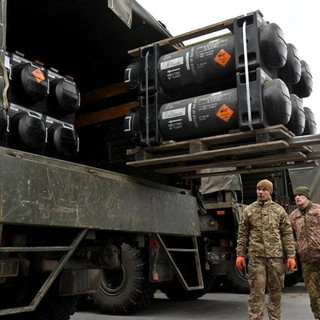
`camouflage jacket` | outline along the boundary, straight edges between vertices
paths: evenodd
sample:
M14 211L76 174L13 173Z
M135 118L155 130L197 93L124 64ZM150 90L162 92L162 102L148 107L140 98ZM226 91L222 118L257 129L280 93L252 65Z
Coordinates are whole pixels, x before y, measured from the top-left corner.
M312 204L310 209L305 212L303 210L297 209L292 212L289 217L291 222L294 234L296 241L296 248L301 262L311 262L315 261L320 260L320 204Z
M283 207L271 200L264 202L256 201L244 209L238 232L237 249L236 247L237 256L245 256L247 253L249 257L265 257L269 258L274 257L283 257L284 253L288 258L295 258L295 248L292 229L288 216Z

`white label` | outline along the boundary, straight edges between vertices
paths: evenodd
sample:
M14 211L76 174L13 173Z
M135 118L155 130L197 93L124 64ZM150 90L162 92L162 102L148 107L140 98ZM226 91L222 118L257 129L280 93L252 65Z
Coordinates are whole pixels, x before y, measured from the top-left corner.
M179 66L183 64L184 63L183 61L183 57L179 57L177 58L176 58L169 60L161 62L160 66L160 70L164 70L170 68Z
M162 115L162 120L169 119L177 117L185 116L186 112L186 109L184 108L180 108L178 109L168 110L163 112Z

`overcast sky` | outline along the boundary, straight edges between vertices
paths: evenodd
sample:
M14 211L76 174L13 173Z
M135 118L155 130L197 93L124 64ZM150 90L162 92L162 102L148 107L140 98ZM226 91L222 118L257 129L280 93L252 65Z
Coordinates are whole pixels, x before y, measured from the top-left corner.
M287 43L291 43L297 48L300 59L306 61L310 67L313 78L313 91L310 97L303 99L303 104L308 107L313 111L317 124L318 132L320 132L320 51L319 28L318 24L320 18L316 1L280 0L243 0L245 1L233 0L224 1L204 0L189 1L183 0L136 0L158 20L165 24L170 33L174 36L199 28L248 13L253 11L260 10L263 14L265 20L278 25L284 33L285 39Z

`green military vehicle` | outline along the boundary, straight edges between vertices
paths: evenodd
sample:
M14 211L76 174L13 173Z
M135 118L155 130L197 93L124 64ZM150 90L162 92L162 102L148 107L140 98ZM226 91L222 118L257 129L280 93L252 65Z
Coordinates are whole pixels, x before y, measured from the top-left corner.
M91 0L51 0L43 2L36 0L3 0L0 13L1 60L0 98L0 316L4 318L67 319L75 312L78 299L89 297L104 313L127 314L144 309L152 301L155 290L160 290L173 300L196 299L212 289L213 285L227 282L240 291L247 291L246 274L239 274L234 267L236 233L242 206L252 200L251 193L260 173L278 183L276 197L284 205L288 204L291 190L286 170L296 167L314 167L319 156L310 146L320 143L309 116L309 131L291 133L299 128L268 120L263 115L261 123L254 122L262 100L268 106L270 96L281 97L280 110L292 113L291 101L302 102L298 98L288 97L282 82L264 74L254 63L252 90L259 90L261 101L253 106L251 123L247 122L242 66L236 66L234 58L237 53L218 56L217 63L229 70L227 74L219 72L220 79L209 81L214 87L208 86L206 76L201 80L203 91L192 92L169 85L168 80L179 78L179 72L170 69L181 62L181 56L170 62L170 55L185 49L183 41L204 33L225 29L240 41L236 27L244 18L238 17L173 38L163 24L157 21L134 0L113 1ZM158 125L160 104L174 103L183 96L190 99L193 94L207 94L211 90L228 91L214 101L226 99L223 108L217 113L222 121L234 124L234 117L242 118L237 127L220 127L221 132L199 132L192 127L186 136L181 132L175 137L165 129L181 130L182 124L170 118L182 115L181 107L165 110L162 117L165 122ZM156 64L163 56L164 69L175 75L159 84ZM246 22L269 28L263 21L259 12L254 12ZM214 45L224 46L228 41L222 37ZM310 82L308 68L304 64L304 77ZM242 116L234 107L240 99ZM283 123L291 118L281 113ZM199 119L209 119L204 114ZM245 191L244 186L254 186Z

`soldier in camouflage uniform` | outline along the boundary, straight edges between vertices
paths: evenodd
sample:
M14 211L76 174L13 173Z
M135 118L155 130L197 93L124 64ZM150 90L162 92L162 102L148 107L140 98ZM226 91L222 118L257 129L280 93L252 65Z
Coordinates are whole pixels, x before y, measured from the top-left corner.
M277 320L281 318L281 309L280 309L282 289L284 285L285 270L284 253L287 258L287 268L292 271L295 266L295 247L291 225L286 212L283 207L272 201L271 196L273 192L273 185L271 181L265 179L258 182L257 187L257 200L245 208L239 225L237 245L236 251L237 255L236 266L239 268L244 268L246 264L245 257L247 254L249 260L248 265L248 280L250 288L250 293L248 301L248 311L250 320L262 320L265 303L265 288L268 288L269 299L267 307L270 320Z
M298 208L291 213L289 217L290 221L291 221L294 234L296 241L296 249L302 265L303 276L309 295L311 309L314 315L315 319L320 319L320 204L315 204L310 201L310 190L306 187L302 186L297 188L294 190L295 200Z

